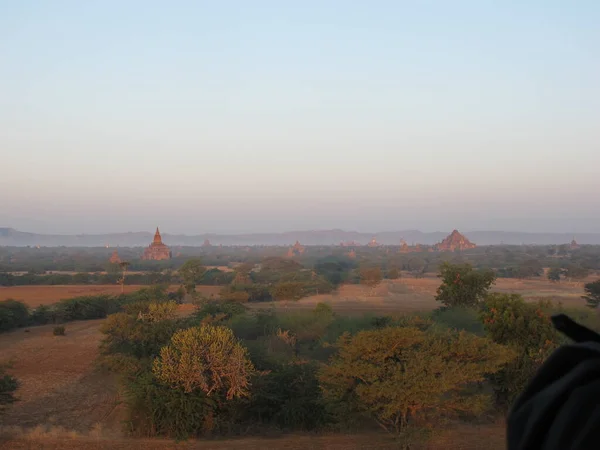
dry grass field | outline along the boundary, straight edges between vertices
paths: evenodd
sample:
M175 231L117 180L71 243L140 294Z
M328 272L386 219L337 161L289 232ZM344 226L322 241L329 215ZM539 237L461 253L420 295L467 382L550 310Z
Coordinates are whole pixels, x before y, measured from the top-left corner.
M0 300L4 300L10 298L22 301L31 307L36 307L42 304L46 305L58 302L59 300L88 295L99 295L103 294L118 295L121 291L121 286L117 285L57 285L53 286L22 286L0 287ZM197 291L206 296L217 295L220 289L220 286L198 286ZM125 293L133 292L148 286L138 285L125 285ZM179 286L171 286L170 290L176 290Z
M307 297L296 301L259 303L251 304L251 308L264 308L273 307L277 310L284 311L307 310L312 309L320 302L329 303L335 311L350 314L377 313L377 314L427 311L435 309L438 305L434 297L441 280L435 276L431 275L423 278L406 277L396 280L385 280L373 289L362 285L344 285L336 293ZM553 283L546 279L534 279L524 280L499 278L492 290L496 292L515 293L523 295L527 300L548 299L554 302L559 302L568 307L584 307L584 302L580 299L583 292L583 284L589 281L594 281L596 276L580 282L567 282Z

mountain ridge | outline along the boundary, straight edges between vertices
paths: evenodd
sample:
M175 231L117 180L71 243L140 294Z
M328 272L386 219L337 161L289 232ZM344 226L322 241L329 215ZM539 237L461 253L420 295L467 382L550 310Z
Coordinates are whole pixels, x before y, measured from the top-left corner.
M337 229L323 230L290 231L277 233L247 233L231 234L205 233L193 235L177 234L170 234L161 230L164 242L170 246L201 246L207 239L214 245L292 245L296 240L305 245L338 245L342 242L356 241L361 244L367 244L374 237L378 243L386 245L400 245L401 239L410 244L434 245L440 242L449 235L451 231L422 232L418 230L385 231L369 233ZM94 234L44 234L21 231L8 227L0 228L0 246L68 246L72 247L123 246L131 247L146 246L152 242L153 232L138 231L134 232ZM600 233L547 233L476 230L474 231L460 232L476 245L518 245L525 244L548 245L567 244L575 237L579 244L600 245Z

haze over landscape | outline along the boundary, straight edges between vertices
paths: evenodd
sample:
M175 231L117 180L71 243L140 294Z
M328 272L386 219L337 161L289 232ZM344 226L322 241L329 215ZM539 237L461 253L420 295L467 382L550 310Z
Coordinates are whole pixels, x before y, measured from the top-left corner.
M408 1L143 1L0 0L0 449L286 449L515 450L556 447L586 450L599 441L600 293L600 126L600 2L441 0Z
M595 55L600 39L598 2L582 1L575 6L561 2L402 2L350 3L341 1L292 3L269 1L216 3L184 1L169 6L161 2L20 2L0 5L0 141L3 171L0 180L0 226L44 234L107 233L161 229L173 234L246 233L338 228L368 233L389 230L417 229L422 231L491 230L576 234L596 232L600 213L598 170L600 133L598 126L600 63Z

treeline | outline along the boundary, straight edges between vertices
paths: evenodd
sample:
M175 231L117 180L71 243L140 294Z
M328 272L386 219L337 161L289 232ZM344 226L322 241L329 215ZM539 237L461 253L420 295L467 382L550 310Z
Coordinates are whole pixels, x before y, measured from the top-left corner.
M554 307L548 303L527 303L518 295L488 293L495 274L465 265L444 265L437 297L441 307L429 315L344 317L337 314L326 304L320 304L311 312L285 314L267 310L249 312L242 303L201 301L193 317L177 318L174 303L155 301L138 303L108 317L103 327L102 366L121 375L128 411L127 429L135 436L187 437L263 433L268 430L358 430L367 427L383 428L397 435L405 444L413 443L450 420L495 420L498 410L505 411L549 353L562 342L548 318ZM578 313L577 319L597 328L595 315Z
M181 296L177 293L168 293L165 286L152 286L132 293L115 296L108 295L82 296L63 300L51 305L41 305L35 308L30 308L23 302L12 299L0 301L0 332L5 332L17 328L39 325L52 324L60 324L77 320L85 320L100 319L122 310L127 305L142 301L165 301L169 300L181 303Z
M424 271L435 271L442 262L461 263L467 262L478 268L490 268L498 271L498 276L530 277L540 273L538 267L557 267L564 270L571 266L577 266L589 271L600 270L600 246L585 245L577 249L571 249L568 245L548 246L487 246L461 252L431 252L399 253L399 246L385 246L377 248L358 246L353 248L334 246L309 246L304 253L295 255L293 259L308 268L312 268L321 260L329 257L342 258L352 251L356 262L385 268L390 266L416 274ZM101 272L105 270L113 249L99 248L36 248L0 247L0 272L37 271ZM145 261L140 259L141 248L118 248L122 260L129 262L131 271L156 272L176 270L189 259L199 258L208 266L229 266L240 263L258 264L266 258L282 257L287 253L288 247L268 246L240 247L184 247L173 249L174 258L166 261Z
M0 273L0 286L52 285L100 285L115 284L119 283L124 274L111 266L111 271L104 273L84 273L68 274L38 273L32 272L21 275L16 275L8 273ZM126 273L124 282L127 285L181 284L182 280L177 274L171 271L164 272ZM228 285L233 279L234 274L214 268L206 270L199 284L208 285Z

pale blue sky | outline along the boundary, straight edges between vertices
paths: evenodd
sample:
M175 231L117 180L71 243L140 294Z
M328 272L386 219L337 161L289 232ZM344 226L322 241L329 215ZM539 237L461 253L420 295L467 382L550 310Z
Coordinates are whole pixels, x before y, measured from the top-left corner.
M40 232L86 232L151 230L157 225L172 233L276 231L333 227L369 231L417 228L422 230L489 229L533 231L600 232L600 56L600 1L307 1L55 1L0 0L0 141L2 172L0 179L0 225Z

